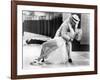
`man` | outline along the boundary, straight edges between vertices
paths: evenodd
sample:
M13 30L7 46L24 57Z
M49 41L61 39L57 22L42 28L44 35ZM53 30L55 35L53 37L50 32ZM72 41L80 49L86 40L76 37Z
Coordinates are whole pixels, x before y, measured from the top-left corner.
M72 49L71 48L71 41L72 43L73 39L80 40L82 36L82 29L78 29L78 25L80 20L78 16L79 15L74 14L72 15L70 15L62 24L58 30L56 34L56 36L62 36L62 37L66 42L66 48L68 52L68 60L71 64L72 63L71 54L72 53L70 53Z
M66 43L66 46L65 47L67 52L65 53L68 54L68 62L72 63L71 54L70 55L71 51L71 43L73 40L74 39L80 40L81 39L82 31L81 29L79 32L78 27L77 29L80 20L78 16L79 15L73 14L75 15L70 15L61 25L57 31L55 36L54 39L48 41L44 43L43 43L40 56L39 58L34 60L33 63L37 63L41 64L41 63L45 62L45 61L53 51L53 54L51 55L57 54L58 55L56 51L54 54L53 50L54 51L57 49L63 48L61 47L65 44L63 43ZM64 57L66 60L65 56L66 56L64 53Z
M82 33L82 31L80 31L81 35L79 35L78 31L79 31L78 29L78 25L80 20L78 16L79 15L73 14L75 15L70 15L69 18L66 19L62 24L59 30L58 29L58 33L56 33L56 36L62 36L63 39L66 40L66 48L68 52L68 60L71 64L72 63L71 54L72 53L70 53L72 49L71 48L71 42L72 42L74 38L78 40L81 40L79 38L81 37ZM60 34L59 35L59 33L60 33Z

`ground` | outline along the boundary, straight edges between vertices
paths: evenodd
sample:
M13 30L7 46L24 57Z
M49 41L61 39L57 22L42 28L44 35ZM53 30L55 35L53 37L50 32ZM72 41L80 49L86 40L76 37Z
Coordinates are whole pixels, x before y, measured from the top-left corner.
M43 68L48 67L48 68L57 67L71 67L80 66L84 66L89 65L89 52L83 51L85 52L81 51L83 52L79 51L75 51L71 52L71 56L73 61L73 63L66 62L65 64L51 64L37 65L32 65L30 64L33 60L34 59L40 55L41 49L41 45L37 44L33 44L29 45L26 44L26 46L24 43L23 48L23 58L22 62L23 66L23 69L31 69L43 67Z

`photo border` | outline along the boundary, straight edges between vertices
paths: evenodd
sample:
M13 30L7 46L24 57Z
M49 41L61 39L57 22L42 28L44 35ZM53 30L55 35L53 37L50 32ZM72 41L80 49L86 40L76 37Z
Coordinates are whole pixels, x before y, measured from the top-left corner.
M95 5L87 5L75 4L71 4L57 3L41 2L25 1L11 1L11 78L14 79L18 79L33 78L37 78L48 77L52 77L67 76L82 75L98 74L97 73L97 6ZM75 8L90 9L94 9L94 20L95 18L94 23L94 71L90 71L76 72L70 72L66 73L68 72L60 73L55 73L39 74L34 74L28 75L30 74L26 75L17 75L17 5L24 5L43 6L52 7L56 7L71 8Z

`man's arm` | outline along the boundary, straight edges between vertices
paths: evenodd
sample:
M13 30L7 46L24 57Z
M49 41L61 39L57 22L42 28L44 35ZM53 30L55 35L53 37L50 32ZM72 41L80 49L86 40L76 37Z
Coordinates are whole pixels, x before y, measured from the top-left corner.
M63 24L62 26L61 35L66 41L70 41L71 39L69 35L68 34L68 30L67 32L68 28L68 24Z

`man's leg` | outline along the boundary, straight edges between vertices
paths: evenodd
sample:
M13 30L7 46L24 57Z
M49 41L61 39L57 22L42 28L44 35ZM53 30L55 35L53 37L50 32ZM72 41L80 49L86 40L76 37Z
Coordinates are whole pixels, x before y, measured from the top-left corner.
M72 51L71 47L72 48L71 42L67 42L69 43L66 43L66 45L68 56L68 62L72 63L71 54L71 49Z

